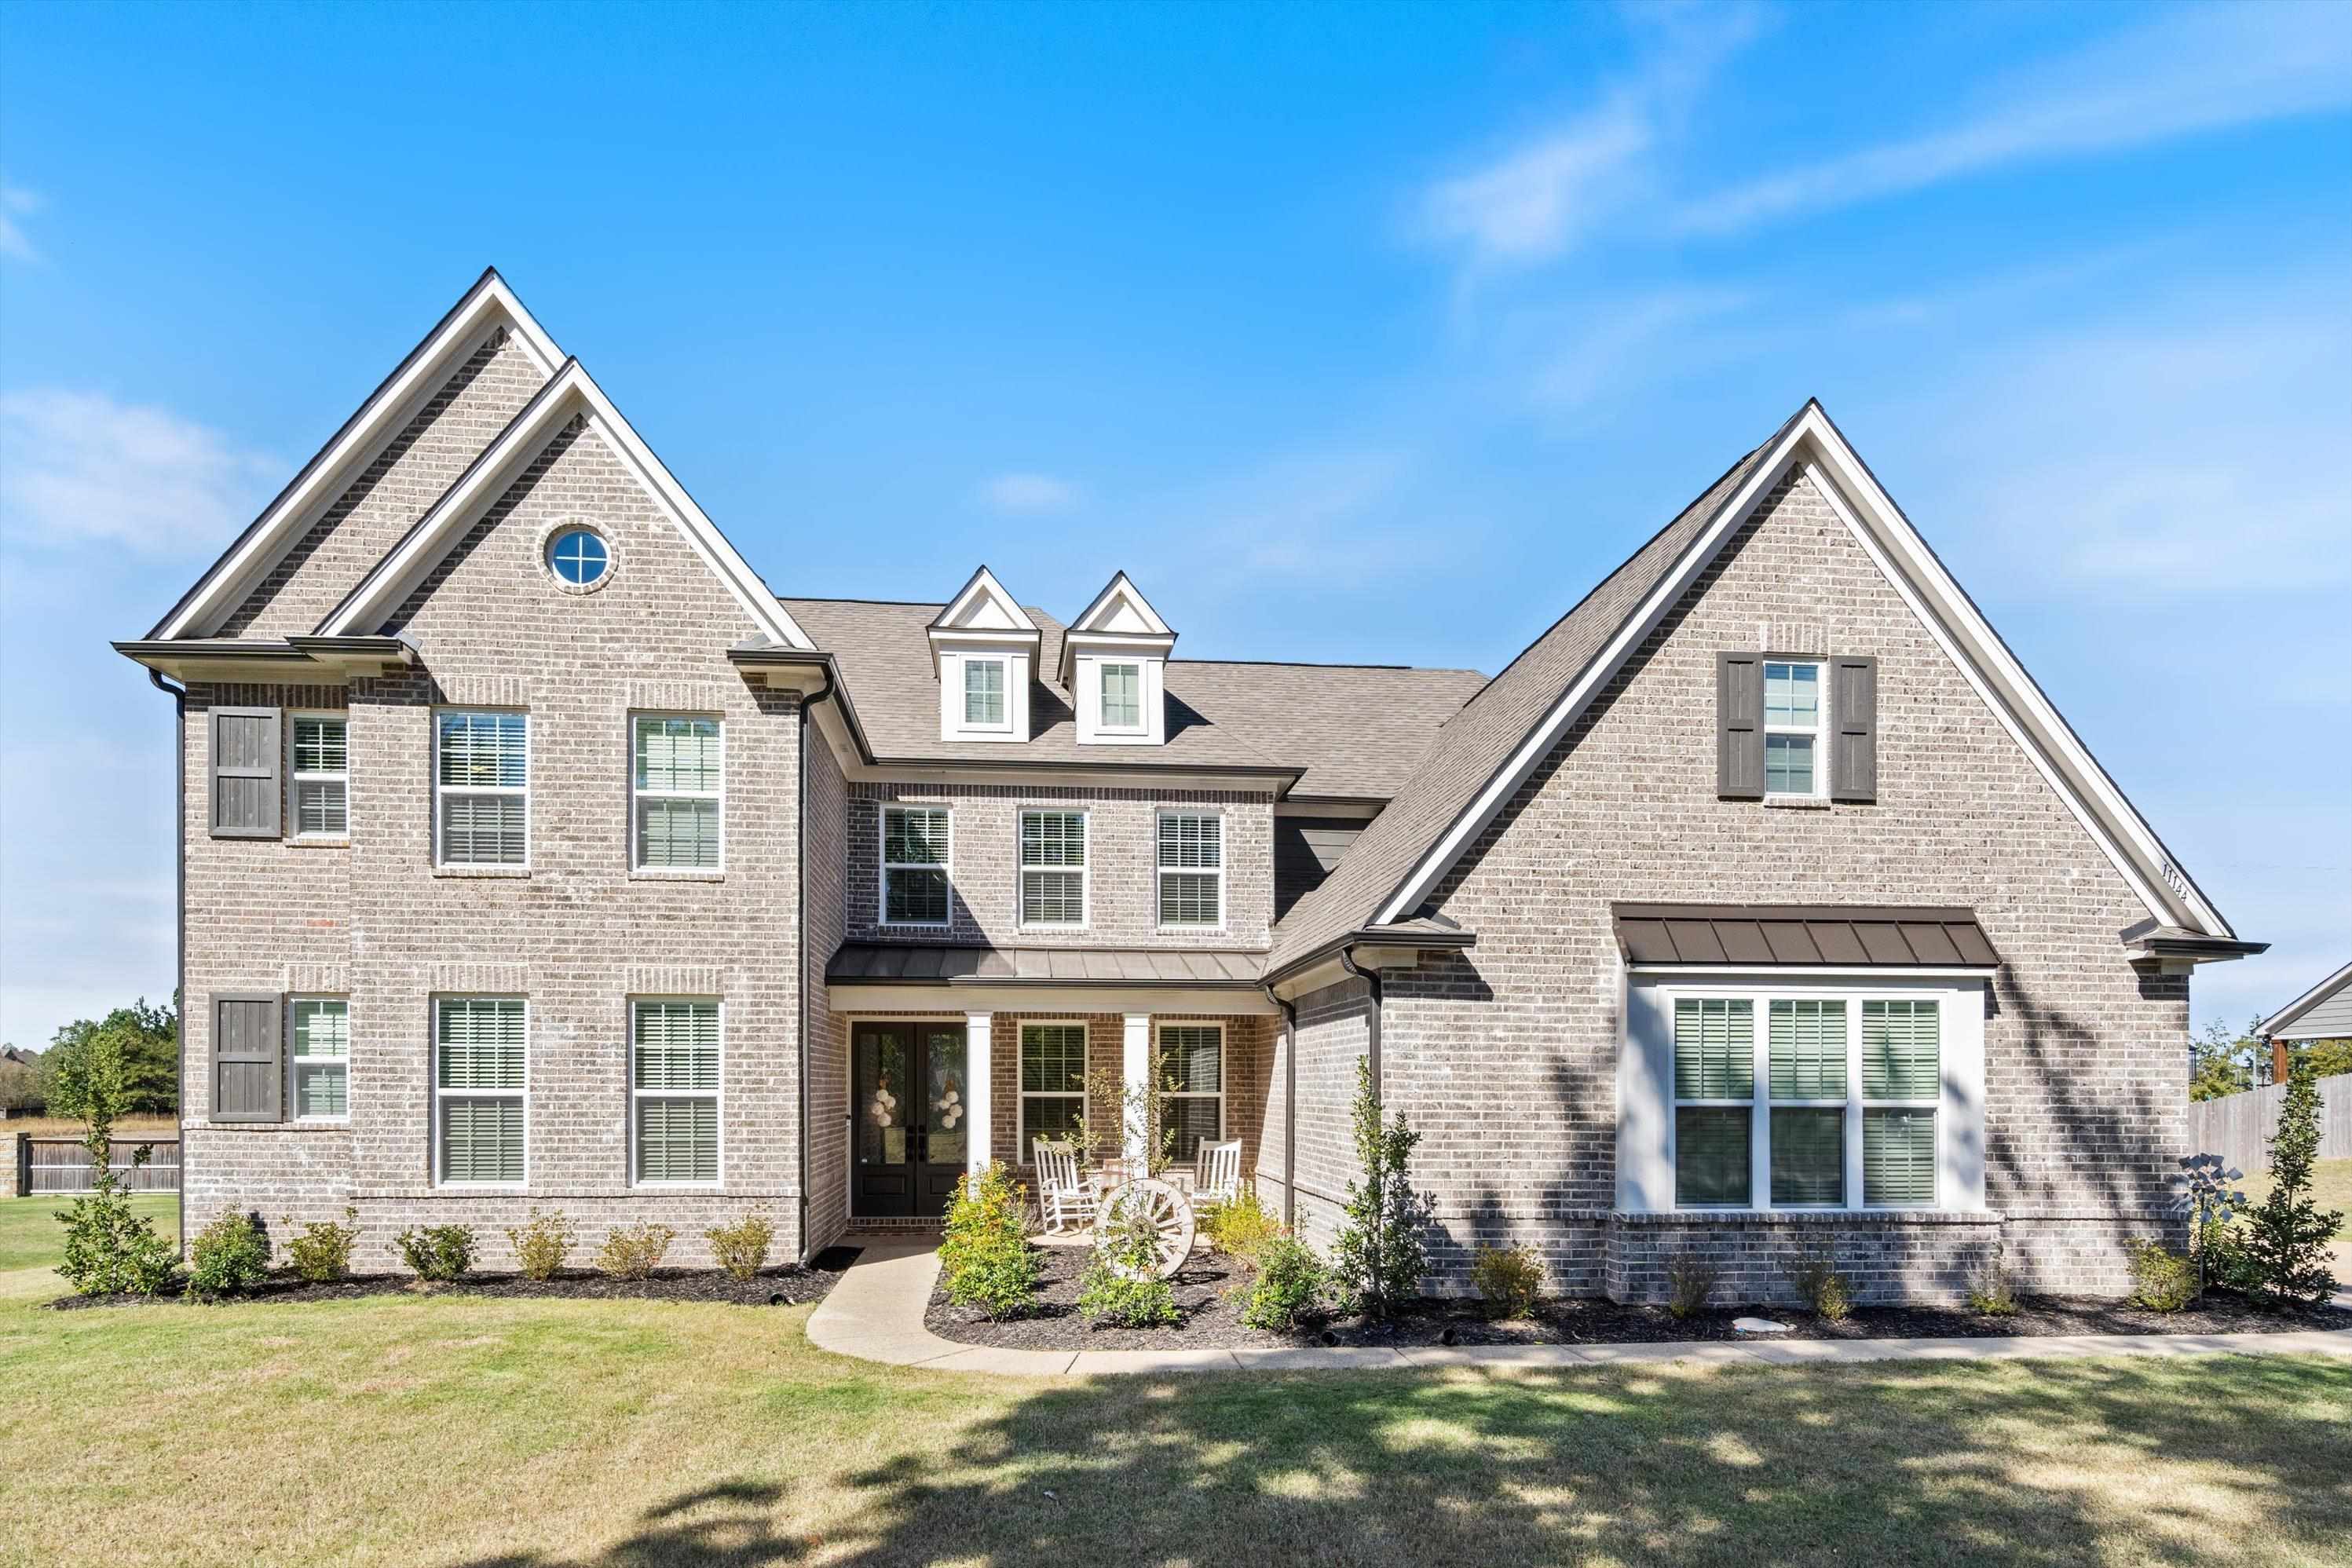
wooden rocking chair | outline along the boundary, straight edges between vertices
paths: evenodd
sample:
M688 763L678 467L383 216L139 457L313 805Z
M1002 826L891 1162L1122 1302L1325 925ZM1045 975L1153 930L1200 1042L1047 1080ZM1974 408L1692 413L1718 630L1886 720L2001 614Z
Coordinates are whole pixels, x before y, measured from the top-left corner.
M1076 1145L1039 1140L1034 1145L1041 1213L1048 1227L1058 1232L1073 1222L1090 1225L1097 1217L1097 1197L1080 1172Z
M1197 1204L1220 1204L1236 1200L1240 1195L1242 1141L1236 1139L1222 1142L1202 1142L1196 1154L1194 1200Z

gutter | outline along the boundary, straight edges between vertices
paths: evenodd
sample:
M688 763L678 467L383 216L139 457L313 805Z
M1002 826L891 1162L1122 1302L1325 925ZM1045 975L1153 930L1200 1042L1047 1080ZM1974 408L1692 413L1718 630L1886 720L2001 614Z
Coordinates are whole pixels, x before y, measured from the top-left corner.
M1259 988L1281 1010L1286 1041L1285 1070L1286 1119L1284 1141L1285 1177L1283 1225L1295 1230L1297 1176L1296 1166L1297 1114L1297 1033L1296 1003L1278 997L1269 984Z
M809 983L810 944L806 927L807 896L808 748L813 708L835 695L837 688L834 665L828 657L823 666L824 684L814 693L803 693L798 708L798 767L796 836L798 841L796 941L799 967L796 983L799 998L798 1045L799 1176L798 1263L805 1269L813 1254L809 1238L810 1194Z
M177 1224L180 1256L186 1257L186 1193L188 1166L184 1100L186 1040L189 1025L185 984L186 956L186 852L185 689L170 685L160 671L152 668L147 672L152 685L174 699L175 779L175 1004L178 1019L175 1044L175 1101L179 1102L178 1127L181 1134L181 1188Z

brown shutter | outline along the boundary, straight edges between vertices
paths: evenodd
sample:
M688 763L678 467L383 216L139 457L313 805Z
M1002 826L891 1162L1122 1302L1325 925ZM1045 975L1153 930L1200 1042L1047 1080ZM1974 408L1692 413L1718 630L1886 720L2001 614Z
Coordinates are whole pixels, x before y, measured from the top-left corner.
M277 708L221 707L210 710L210 834L216 838L278 838L280 833L280 717Z
M272 1122L283 1120L282 998L276 995L217 995L214 999L214 1025L211 1121L235 1123Z
M1831 798L1837 801L1874 802L1876 776L1875 722L1877 661L1872 656L1837 656L1832 662L1831 710L1835 731L1832 742Z
M1765 790L1762 665L1760 653L1718 653L1717 675L1718 758L1718 796L1727 799L1762 800Z

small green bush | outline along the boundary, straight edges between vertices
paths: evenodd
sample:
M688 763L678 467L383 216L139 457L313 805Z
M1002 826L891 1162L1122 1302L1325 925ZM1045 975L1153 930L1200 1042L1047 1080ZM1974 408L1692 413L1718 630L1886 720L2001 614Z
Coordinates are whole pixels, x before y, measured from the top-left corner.
M649 1278L661 1263L677 1233L669 1227L648 1223L613 1228L594 1255L595 1266L608 1276L625 1281L641 1281Z
M91 1296L126 1294L152 1297L170 1288L178 1271L177 1246L157 1233L149 1218L133 1213L127 1191L109 1176L91 1193L75 1199L68 1209L56 1212L65 1228L64 1261L56 1271L67 1279L78 1293Z
M1808 1311L1831 1322L1842 1322L1850 1315L1852 1305L1852 1283L1836 1269L1832 1249L1825 1245L1818 1249L1801 1249L1794 1263L1783 1267L1784 1275Z
M467 1226L446 1225L401 1231L394 1240L404 1261L421 1280L430 1282L449 1282L462 1278L471 1270L476 1244L475 1231Z
M1969 1307L1980 1315L1996 1316L2012 1315L2019 1310L2016 1294L2001 1260L1996 1257L1985 1264L1971 1280L1967 1297Z
M294 1273L305 1282L324 1283L343 1280L349 1275L350 1262L359 1235L356 1207L346 1207L344 1224L325 1220L310 1221L287 1243L286 1253ZM294 1222L291 1216L281 1216L281 1225L290 1228Z
M1326 1304L1329 1282L1327 1268L1306 1244L1288 1232L1278 1232L1260 1250L1256 1272L1240 1316L1244 1324L1273 1332L1287 1332L1322 1312Z
M527 1280L546 1281L562 1270L576 1239L573 1223L561 1213L546 1214L534 1204L523 1227L509 1228L506 1233L514 1250L520 1270Z
M2197 1296L2197 1280L2193 1261L2187 1256L2173 1252L2157 1241L2143 1239L2131 1243L2131 1267L2134 1281L2133 1301L2158 1312L2175 1312L2188 1306Z
M1499 1317L1512 1319L1529 1317L1540 1292L1546 1270L1536 1249L1523 1245L1505 1248L1476 1249L1472 1269L1474 1283Z
M1254 1267L1265 1246L1281 1230L1277 1219L1263 1204L1254 1186L1244 1186L1236 1198L1204 1207L1200 1216L1200 1230L1213 1249Z
M273 1247L259 1214L223 1213L199 1231L190 1245L190 1269L185 1292L190 1299L213 1302L228 1296L248 1292L267 1280Z
M1171 1288L1156 1275L1158 1257L1156 1232L1140 1205L1129 1205L1122 1220L1111 1227L1094 1249L1081 1281L1080 1311L1090 1322L1138 1328L1173 1323L1181 1319Z
M1671 1260L1665 1267L1669 1291L1667 1309L1675 1319L1685 1320L1705 1310L1723 1273L1717 1262L1698 1254L1685 1254Z
M945 1290L951 1302L980 1307L989 1317L1001 1320L1024 1315L1034 1309L1044 1277L1044 1258L1026 1239L1026 1192L1002 1163L995 1163L979 1176L961 1182L944 1221L940 1256Z
M762 1213L753 1212L731 1226L714 1227L704 1232L719 1266L738 1281L750 1281L764 1266L774 1238L773 1226Z

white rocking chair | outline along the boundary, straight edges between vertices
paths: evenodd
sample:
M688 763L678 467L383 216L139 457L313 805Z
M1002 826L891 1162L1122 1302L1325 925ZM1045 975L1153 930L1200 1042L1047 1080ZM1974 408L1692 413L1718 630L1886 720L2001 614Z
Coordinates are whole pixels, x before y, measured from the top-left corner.
M1097 1216L1097 1197L1080 1172L1076 1145L1040 1140L1034 1145L1041 1212L1048 1227L1058 1232L1073 1222L1090 1225Z
M1194 1193L1195 1203L1216 1204L1236 1200L1240 1195L1242 1141L1237 1139L1200 1145L1196 1156Z

